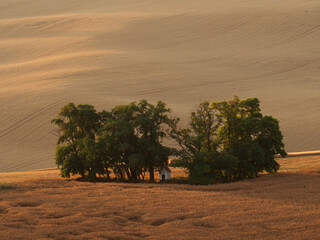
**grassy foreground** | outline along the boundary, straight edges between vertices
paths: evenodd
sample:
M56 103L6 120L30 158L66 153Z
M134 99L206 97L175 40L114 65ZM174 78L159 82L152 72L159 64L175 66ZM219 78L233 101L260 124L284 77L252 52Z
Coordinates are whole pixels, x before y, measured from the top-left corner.
M58 177L58 170L48 170L19 173L0 173L0 186L7 186L0 189L0 239L320 239L320 156L304 157L290 158L279 161L282 167L280 173L275 175L264 175L254 180L248 180L226 184L220 184L209 186L195 186L171 184L136 184L114 183L90 183L64 180Z

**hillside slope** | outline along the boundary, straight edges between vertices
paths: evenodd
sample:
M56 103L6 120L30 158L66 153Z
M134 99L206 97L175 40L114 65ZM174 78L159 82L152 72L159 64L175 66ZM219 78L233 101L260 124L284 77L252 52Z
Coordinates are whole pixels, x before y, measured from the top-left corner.
M99 109L109 109L115 105L145 98L151 101L163 100L174 110L174 114L185 120L189 111L202 100L218 100L229 99L238 94L241 98L258 97L262 102L263 113L274 115L280 120L288 151L303 151L320 149L319 135L320 101L320 2L311 0L294 0L290 1L280 0L257 1L253 0L201 0L197 1L185 0L110 0L106 1L72 0L66 1L32 0L1 0L0 5L0 112L0 172L26 170L54 166L53 158L56 138L51 132L54 128L49 122L58 112L61 106L69 102L94 104Z

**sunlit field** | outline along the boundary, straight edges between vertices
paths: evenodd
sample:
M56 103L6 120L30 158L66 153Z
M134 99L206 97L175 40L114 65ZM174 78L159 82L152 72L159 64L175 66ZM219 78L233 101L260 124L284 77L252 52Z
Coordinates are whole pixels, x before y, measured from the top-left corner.
M282 167L279 173L274 175L263 174L256 179L224 184L220 184L208 186L194 186L181 184L145 183L134 184L124 183L110 183L104 182L92 183L60 179L58 170L47 170L18 173L0 173L0 239L320 239L320 156L309 156L283 159L279 161ZM173 170L173 176L182 176L184 172Z

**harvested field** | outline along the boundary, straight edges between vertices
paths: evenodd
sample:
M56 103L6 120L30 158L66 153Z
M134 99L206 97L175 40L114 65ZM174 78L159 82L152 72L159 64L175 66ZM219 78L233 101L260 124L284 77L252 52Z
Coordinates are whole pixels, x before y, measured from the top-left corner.
M16 187L0 191L0 233L1 239L156 239L320 239L320 156L314 156L304 157L290 158L279 161L282 167L280 173L273 175L264 174L257 179L209 186L197 186L170 184L137 184L115 183L92 183L63 180L57 176L58 170L47 170L22 173L0 173L0 184L11 184Z

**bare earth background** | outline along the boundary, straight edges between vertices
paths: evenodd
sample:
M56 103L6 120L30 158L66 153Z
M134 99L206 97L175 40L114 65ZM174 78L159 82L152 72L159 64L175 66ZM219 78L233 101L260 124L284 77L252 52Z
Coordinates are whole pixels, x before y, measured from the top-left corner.
M69 102L94 104L98 109L109 109L115 105L145 98L150 101L163 100L174 110L173 114L185 120L190 110L202 100L220 100L229 99L236 95L242 98L257 97L261 100L263 113L277 117L280 121L288 151L304 151L320 149L320 11L320 0L266 0L262 1L250 0L173 0L54 0L0 0L0 172L25 170L52 167L56 137L50 132L55 128L49 122L58 112L61 106Z

